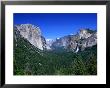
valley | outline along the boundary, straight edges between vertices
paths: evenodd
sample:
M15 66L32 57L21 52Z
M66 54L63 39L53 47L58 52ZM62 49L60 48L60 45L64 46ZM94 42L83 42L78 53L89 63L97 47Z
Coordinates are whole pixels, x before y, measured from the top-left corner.
M15 26L14 29L14 70L14 75L97 75L97 41L96 32L88 29L84 30L81 30L79 34L75 35L67 35L53 41L52 44L48 45L47 45L46 40L44 36L43 37L39 28L32 25L30 25L24 24L26 25ZM48 46L48 49L47 47ZM77 50L78 49L80 50Z

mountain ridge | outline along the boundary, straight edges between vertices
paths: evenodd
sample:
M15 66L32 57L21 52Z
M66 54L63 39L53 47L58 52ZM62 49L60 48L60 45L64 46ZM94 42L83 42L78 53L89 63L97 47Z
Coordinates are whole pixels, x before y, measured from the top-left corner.
M97 75L97 47L96 45L91 47L85 48L85 50L81 51L77 51L79 52L75 53L72 51L71 50L67 52L67 50L63 51L64 49L60 47L59 49L58 47L58 51L49 51L44 49L44 50L39 49L39 48L32 44L25 38L21 35L19 30L16 28L14 28L14 52L13 59L14 67L13 74L16 75ZM43 36L41 35L42 40L45 43ZM43 42L42 43L43 45Z
M59 38L56 38L56 40L53 40L47 41L43 35L42 35L40 27L30 24L22 24L18 25L14 25L14 30L15 28L18 32L19 30L19 34L26 39L33 45L38 48L42 50L57 50L57 48L63 48L68 51L69 50L74 52L78 52L79 50L83 51L85 48L95 46L93 45L97 45L97 32L93 30L88 29L90 28L84 29L80 29L79 34L77 31L77 34L71 35L66 35Z

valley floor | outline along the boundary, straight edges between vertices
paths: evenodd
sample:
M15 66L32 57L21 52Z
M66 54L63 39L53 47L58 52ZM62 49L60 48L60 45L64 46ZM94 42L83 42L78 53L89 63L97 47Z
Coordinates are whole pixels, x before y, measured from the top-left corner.
M97 46L95 46L91 48L89 48L81 52L76 53L70 52L65 52L47 51L42 51L36 48L29 43L25 40L18 40L17 46L14 46L14 75L97 75Z

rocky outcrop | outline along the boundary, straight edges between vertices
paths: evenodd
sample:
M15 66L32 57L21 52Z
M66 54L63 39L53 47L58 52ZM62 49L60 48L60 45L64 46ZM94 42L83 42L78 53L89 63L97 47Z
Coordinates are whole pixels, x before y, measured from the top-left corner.
M97 44L97 32L89 29L81 29L80 32L75 35L68 35L60 38L55 40L57 41L53 42L52 46L51 46L54 51L57 47L61 47L65 49L71 50L75 52L78 52L80 49L81 51L88 47L91 47Z
M33 45L38 48L42 50L46 48L46 44L45 46L46 42L45 39L41 34L40 28L37 26L35 26L31 24L23 24L19 25L15 25L14 28L15 29L19 31L20 35L26 39Z
M60 38L56 38L56 40L51 40L47 39L47 40L42 36L41 31L39 27L31 24L23 24L19 25L15 25L14 28L16 34L15 37L15 41L16 39L16 35L17 37L21 36L26 39L33 45L38 48L42 50L54 50L63 49L70 50L76 52L80 51L79 50L83 51L85 48L90 47L91 47L97 44L97 32L89 29L82 29L75 35L71 34L73 35L68 35Z
M50 39L46 39L46 49L48 50L52 50L52 48L51 47L54 41L55 40Z
M41 35L41 39L43 46L42 44L43 50L46 50L46 44L47 46L45 38L42 36Z
M92 35L92 33L89 33L88 31L89 29L84 30L86 29L81 29L79 35L81 40L82 39L86 39Z

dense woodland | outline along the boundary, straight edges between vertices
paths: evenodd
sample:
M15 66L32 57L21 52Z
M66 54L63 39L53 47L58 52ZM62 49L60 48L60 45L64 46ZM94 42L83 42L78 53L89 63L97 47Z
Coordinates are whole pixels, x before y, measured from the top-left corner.
M81 51L77 53L71 52L72 51L66 52L65 50L60 52L61 51L42 51L32 45L25 39L18 37L16 42L15 40L14 43L14 75L96 75L97 73L97 46L93 46L92 48L87 48L83 51Z

